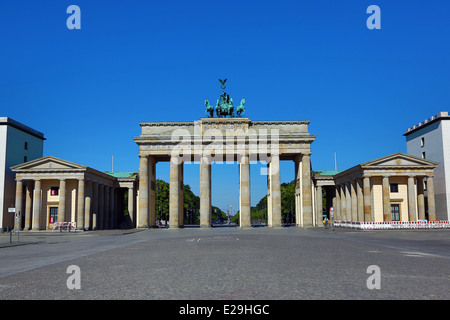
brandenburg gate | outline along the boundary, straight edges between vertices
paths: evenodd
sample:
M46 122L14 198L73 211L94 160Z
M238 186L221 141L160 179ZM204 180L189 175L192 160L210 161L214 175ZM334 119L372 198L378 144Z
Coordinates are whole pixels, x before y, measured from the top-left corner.
M295 197L296 225L301 226L313 226L312 193L310 155L310 145L316 138L308 132L309 121L252 121L248 118L202 118L198 121L190 122L141 122L141 136L133 138L139 147L139 199L136 226L141 228L154 227L156 223L156 209L155 205L156 191L156 162L170 161L170 188L169 221L170 228L178 228L183 226L183 163L200 162L200 227L211 227L211 163L239 163L239 196L240 228L250 227L250 184L250 162L260 161L267 164L267 171L260 173L267 175L268 197L268 226L275 227L281 226L280 160L294 161L296 185Z
M140 228L154 227L156 223L156 162L170 161L169 222L170 228L178 228L183 226L183 164L195 162L200 163L200 227L210 228L211 224L211 163L239 163L239 206L240 228L251 227L250 212L251 207L250 190L250 163L260 161L267 164L267 170L260 173L267 176L267 207L268 227L281 227L281 201L280 160L290 160L295 162L295 178L296 182L295 197L296 225L301 226L313 226L312 186L310 156L310 146L316 137L308 132L309 121L252 121L244 116L245 110L245 99L235 108L229 95L223 91L214 108L205 99L206 117L194 122L141 122L141 136L133 138L139 147L139 199L136 226ZM227 79L219 80L224 91ZM214 119L214 110L218 117Z

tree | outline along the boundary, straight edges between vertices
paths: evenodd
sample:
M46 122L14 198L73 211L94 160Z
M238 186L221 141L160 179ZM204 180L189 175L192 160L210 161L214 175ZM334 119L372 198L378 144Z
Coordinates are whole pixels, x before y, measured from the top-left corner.
M280 187L281 191L281 210L282 218L281 216L282 221L286 221L286 218L289 213L290 217L290 221L294 221L295 211L295 180L288 183L282 183ZM251 214L251 219L264 219L265 216L267 220L267 194L257 203L256 207L252 207Z
M155 203L156 207L156 214L157 220L162 219L160 220L164 220L168 219L169 215L169 197L170 185L164 181L160 179L156 180L156 199Z
M183 185L183 205L184 221L186 225L191 223L196 224L200 223L199 215L200 203L200 198L193 193L189 185ZM169 215L170 184L162 180L157 179L156 182L156 200L155 202L157 219L161 219L163 220L168 219ZM227 220L227 215L219 208L215 206L212 206L212 220L215 221L220 220L224 221Z
M292 220L295 210L295 180L294 180L289 183L282 183L281 186L281 193L282 217L282 221L286 221L286 218L289 213L290 217L290 220Z

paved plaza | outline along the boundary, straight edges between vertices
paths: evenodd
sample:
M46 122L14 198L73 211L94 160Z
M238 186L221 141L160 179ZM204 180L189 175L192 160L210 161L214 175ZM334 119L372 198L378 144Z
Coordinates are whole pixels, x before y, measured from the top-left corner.
M24 232L19 235L20 245L16 245L17 239L14 233L10 244L10 234L0 234L0 300L21 299L32 300L36 299L89 300L109 299L168 300L290 300L331 299L335 300L362 299L402 299L438 300L449 299L450 271L450 230L409 230L361 231L345 229L327 230L323 228L254 228L244 229L223 227L207 229L195 228L175 229L111 230L69 233L59 232ZM67 283L73 273L67 273L68 266L79 266L80 289L69 289ZM380 276L380 288L369 289L367 283L372 274L368 270L369 266L378 266Z

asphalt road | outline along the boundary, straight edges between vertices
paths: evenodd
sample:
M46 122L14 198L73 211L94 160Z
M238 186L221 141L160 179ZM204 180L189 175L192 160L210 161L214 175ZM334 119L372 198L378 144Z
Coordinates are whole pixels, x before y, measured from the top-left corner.
M9 234L0 234L0 299L5 300L60 300L102 300L106 299L127 300L253 300L356 300L360 299L389 300L448 300L450 280L450 230L428 230L362 231L338 229L333 232L322 228L304 229L291 227L278 229L260 228L246 229L230 228L163 230L120 230L73 233L29 232L20 234L21 246L9 245ZM79 266L80 289L69 289L66 282L74 274L66 272L71 265ZM369 266L377 266L379 277L379 289L369 289L367 283L376 273L368 272Z

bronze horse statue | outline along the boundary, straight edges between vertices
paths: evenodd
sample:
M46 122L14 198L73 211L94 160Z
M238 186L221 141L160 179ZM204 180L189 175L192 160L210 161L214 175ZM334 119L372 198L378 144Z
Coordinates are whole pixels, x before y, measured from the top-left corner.
M206 111L205 113L208 117L212 118L214 115L214 107L210 105L209 101L206 98L205 103L206 107Z
M236 113L237 117L241 117L244 116L245 110L245 106L244 108L245 103L245 99L242 99L240 104L236 109Z

